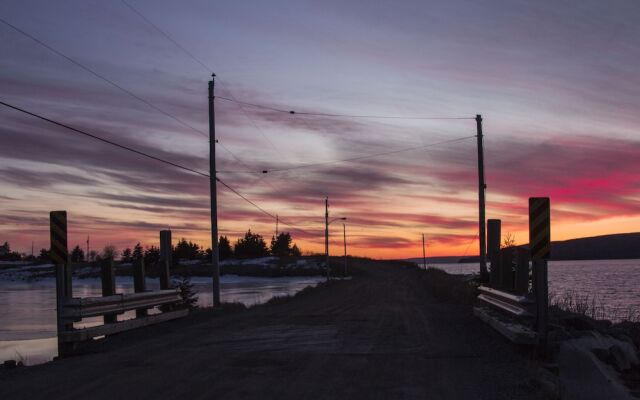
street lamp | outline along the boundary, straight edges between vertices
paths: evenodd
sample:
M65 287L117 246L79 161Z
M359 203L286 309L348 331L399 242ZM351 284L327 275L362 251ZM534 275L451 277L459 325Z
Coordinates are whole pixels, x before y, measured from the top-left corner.
M347 217L342 217L338 218L335 218L331 220L325 219L326 223L325 236L326 252L326 256L327 278L327 282L329 279L330 270L329 257L329 225L334 222L337 221L341 220L342 221L346 221ZM328 218L328 213L326 215Z

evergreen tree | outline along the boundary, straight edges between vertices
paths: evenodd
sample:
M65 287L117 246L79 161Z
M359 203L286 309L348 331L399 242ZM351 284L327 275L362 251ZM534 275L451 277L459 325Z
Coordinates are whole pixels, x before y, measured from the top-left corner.
M40 250L40 254L37 258L41 261L50 261L50 253L48 249L44 249L44 248Z
M154 265L158 263L160 259L160 249L152 245L151 247L147 247L144 252L144 261L146 266L149 266Z
M134 247L132 254L132 259L135 260L143 258L144 254L143 248L140 243L139 241Z
M110 258L115 259L115 258L117 254L117 250L115 246L113 245L106 245L103 250L102 253L101 258L106 259Z
M200 246L195 243L190 242L192 241L187 242L185 238L182 238L174 248L173 251L173 257L176 261L180 259L194 260L200 257L201 251Z
M269 255L266 243L261 235L252 233L250 229L245 234L244 238L238 239L234 246L234 253L237 258L252 258L263 257Z
M225 236L220 236L218 245L219 251L219 260L224 260L229 258L234 255L233 254L233 253L229 239Z
M71 253L71 261L76 263L84 261L84 256L85 256L84 252L80 247L79 245L76 245L73 249Z
M294 244L291 249L291 253L290 251L291 256L296 257L300 257L301 255L301 251L296 244Z
M280 257L285 257L290 255L292 239L289 233L282 232L276 237L272 237L270 249L272 255Z
M129 248L124 249L121 256L121 261L125 263L129 263L133 261L132 252L133 251Z

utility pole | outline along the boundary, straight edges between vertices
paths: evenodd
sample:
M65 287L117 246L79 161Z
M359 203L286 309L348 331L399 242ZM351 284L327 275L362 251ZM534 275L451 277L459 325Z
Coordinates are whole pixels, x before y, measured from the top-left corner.
M90 261L89 255L90 251L90 237L88 234L86 244L87 244L87 248L86 261Z
M480 258L480 276L482 282L487 282L488 274L486 260L486 234L485 203L485 195L486 187L484 171L483 139L482 126L482 118L480 114L476 115L477 133L478 166L479 192L479 236Z
M329 221L328 219L329 215L328 208L329 210L328 201L328 195L325 199L325 252L326 258L327 278L327 282L329 279L329 275L330 271L329 264Z
M31 255L33 258L34 254L34 241L32 241L31 251Z
M343 223L343 232L344 252L344 276L346 279L347 273L347 253L346 234L346 224Z
M276 228L275 233L276 239L277 239L279 231L278 233L278 229L279 217L276 213Z
M212 74L212 78L208 84L209 114L209 133L210 171L210 183L211 233L213 281L213 303L214 307L220 306L220 283L218 234L217 213L217 188L215 142L216 144L215 133L214 93L214 82L215 74Z
M422 236L422 240L423 258L423 264L426 271L427 266L426 257L425 240L425 236L423 232Z

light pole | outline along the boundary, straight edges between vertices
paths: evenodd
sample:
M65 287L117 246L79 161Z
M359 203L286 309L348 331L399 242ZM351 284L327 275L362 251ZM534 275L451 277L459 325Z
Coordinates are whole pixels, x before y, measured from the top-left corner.
M329 225L333 222L340 220L345 221L347 217L343 217L332 219L334 220L329 220L328 205L328 196L325 200L325 251L326 257L327 279L328 282L330 273L329 256Z
M346 224L343 223L343 232L344 252L344 278L346 278L347 274L347 253L346 234Z

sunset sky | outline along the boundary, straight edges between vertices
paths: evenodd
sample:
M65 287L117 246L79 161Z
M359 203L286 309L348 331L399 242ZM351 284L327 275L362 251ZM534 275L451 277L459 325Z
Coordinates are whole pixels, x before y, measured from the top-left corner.
M636 1L232 1L170 1L126 0L217 74L216 94L280 109L327 114L470 117L482 114L484 122L488 218L503 219L503 232L514 232L517 244L528 242L527 197L550 196L552 205L552 240L640 230L640 3ZM323 251L324 196L330 196L332 218L346 216L350 254L386 258L421 257L421 232L427 237L429 255L478 255L477 163L474 120L367 119L286 114L218 99L216 103L217 139L237 157L218 147L218 177L269 212L301 230L285 225L303 251ZM210 247L208 180L77 135L0 106L0 242L9 241L15 250L30 252L32 240L37 250L48 246L48 213L52 210L68 210L71 245L82 245L90 234L93 248L158 244L158 230L172 228L174 240L183 237ZM207 84L211 74L120 1L48 1L8 0L0 3L0 17L143 99L201 131L208 133ZM208 172L208 141L204 136L108 84L0 22L0 100L197 170ZM219 228L233 241L249 228L271 239L276 222L219 185ZM265 174L246 174L244 170L280 169L401 149L465 137L471 138L443 145L355 161ZM342 225L333 224L332 253L341 253Z

